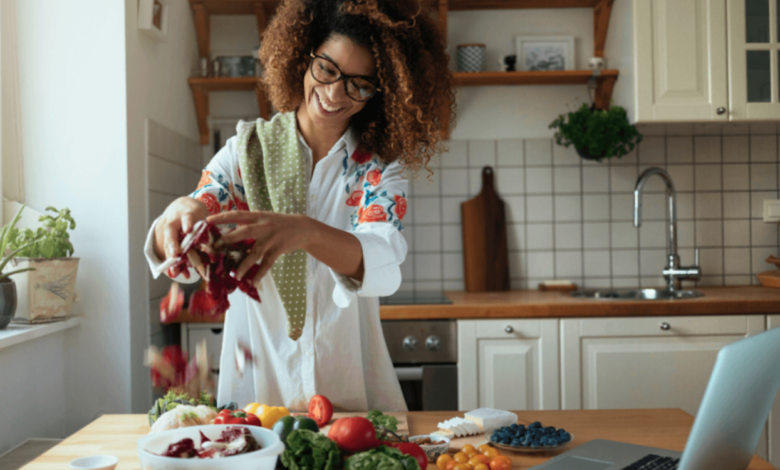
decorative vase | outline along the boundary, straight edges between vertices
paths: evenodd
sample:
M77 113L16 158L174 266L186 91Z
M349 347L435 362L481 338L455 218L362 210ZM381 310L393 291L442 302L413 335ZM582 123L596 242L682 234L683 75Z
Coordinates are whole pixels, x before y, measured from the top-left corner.
M583 149L581 148L575 147L575 149L579 156L584 159L594 161L601 162L601 161L603 157L597 157L590 155L590 154L587 148Z
M7 279L0 282L0 329L6 328L15 315L17 303L16 283L11 279Z
M485 64L486 46L483 44L463 44L457 46L457 68L459 72L481 72L485 70Z
M75 287L79 258L55 258L51 259L37 258L16 258L13 262L9 263L10 269L21 269L31 267L36 269L15 275L15 281L18 286L18 301L21 315L14 321L22 323L42 323L69 319L72 303L76 298Z

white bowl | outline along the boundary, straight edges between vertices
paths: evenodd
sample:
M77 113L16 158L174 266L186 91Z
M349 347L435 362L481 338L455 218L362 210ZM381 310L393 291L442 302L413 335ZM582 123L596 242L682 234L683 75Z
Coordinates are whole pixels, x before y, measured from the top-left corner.
M284 451L284 446L277 434L270 430L257 426L246 426L263 449L258 451L227 457L211 459L184 459L160 456L167 448L171 444L186 438L192 439L197 447L200 447L200 432L210 439L215 440L219 438L223 430L236 425L203 425L176 429L148 435L137 441L138 454L142 470L164 470L205 469L230 470L234 469L249 470L274 470L276 465L278 456Z
M102 455L92 456L75 459L69 463L70 468L76 470L112 470L118 465L119 460L116 456Z
M430 462L435 462L438 458L441 455L448 452L450 443L450 439L444 436L430 435L418 435L409 437L409 441L412 442L417 439L429 438L436 443L435 444L427 445L419 445L425 453L429 461Z

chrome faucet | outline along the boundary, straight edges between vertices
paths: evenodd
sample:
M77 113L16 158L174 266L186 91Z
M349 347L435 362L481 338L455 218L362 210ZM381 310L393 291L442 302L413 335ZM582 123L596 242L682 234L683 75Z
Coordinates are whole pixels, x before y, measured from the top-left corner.
M698 280L701 275L701 269L699 263L699 249L695 248L695 266L681 267L677 250L677 226L676 193L671 176L661 168L654 167L646 170L638 177L634 192L634 226L638 228L641 226L641 202L642 192L648 178L654 175L660 176L665 181L668 200L669 221L668 234L668 261L663 273L667 283L667 289L671 291L680 289L681 280Z

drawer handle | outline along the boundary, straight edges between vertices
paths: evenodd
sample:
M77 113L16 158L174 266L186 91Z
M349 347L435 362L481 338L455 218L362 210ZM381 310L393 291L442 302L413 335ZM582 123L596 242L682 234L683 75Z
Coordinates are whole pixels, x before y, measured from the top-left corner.
M671 327L669 323L665 322L662 322L660 325L661 330L667 331L670 330Z
M513 333L514 331L513 327L510 325L505 328L505 332L509 334Z

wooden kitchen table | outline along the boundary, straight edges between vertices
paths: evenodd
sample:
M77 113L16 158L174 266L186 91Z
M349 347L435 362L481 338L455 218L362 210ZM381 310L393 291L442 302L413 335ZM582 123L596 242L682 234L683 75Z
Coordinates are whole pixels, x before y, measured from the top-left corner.
M545 424L565 428L576 436L574 442L561 451L538 454L523 455L521 463L513 468L528 468L543 462L559 453L596 438L605 439L682 451L694 418L680 409L662 410L596 410L574 411L529 411L517 412L521 422L540 421ZM135 470L140 469L136 451L136 440L149 432L146 415L105 415L91 423L22 468L22 470L65 470L69 461L84 456L104 454L116 455L120 460L117 470ZM411 435L424 434L435 431L437 423L463 413L447 412L409 412L408 417ZM765 461L754 455L748 470L774 469ZM429 464L429 469L434 470L435 466Z

